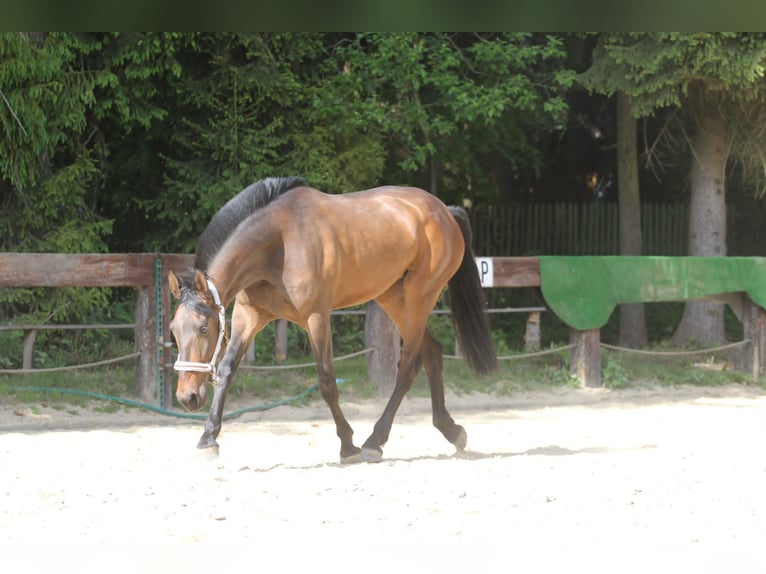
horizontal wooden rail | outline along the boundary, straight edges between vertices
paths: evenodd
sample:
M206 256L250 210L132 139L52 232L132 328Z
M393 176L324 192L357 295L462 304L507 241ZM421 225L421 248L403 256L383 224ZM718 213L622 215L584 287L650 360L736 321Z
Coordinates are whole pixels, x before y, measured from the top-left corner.
M540 274L540 265L538 257L495 257L491 258L477 258L477 265L479 265L480 275L482 272L482 262L488 261L492 264L493 280L491 284L487 284L484 280L482 285L486 287L512 287L516 288L525 287L538 287L541 285Z
M154 284L155 276L154 266L157 259L161 259L163 267L182 269L193 264L194 256L182 254L137 253L131 254L64 254L42 253L0 253L0 287L90 287L149 286Z
M137 253L127 254L63 254L41 253L0 253L0 287L88 287L143 286L154 285L154 262L160 258L164 269L182 270L191 267L194 261L194 255L182 254ZM497 257L493 258L476 258L479 263L488 261L492 265L494 281L491 287L540 287L539 259L535 257Z

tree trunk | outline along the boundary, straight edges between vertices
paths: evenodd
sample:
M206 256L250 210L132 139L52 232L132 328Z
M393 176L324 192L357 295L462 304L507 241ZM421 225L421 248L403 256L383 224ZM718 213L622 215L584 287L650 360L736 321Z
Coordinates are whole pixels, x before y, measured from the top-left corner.
M629 96L619 91L617 97L617 153L620 255L642 255L641 212L639 182L638 178L637 123L632 113L632 106ZM647 346L648 340L644 309L644 305L640 303L620 304L619 345L623 347L638 348Z
M697 123L692 142L691 195L689 231L689 256L726 256L726 227L725 170L727 158L726 137L726 122L714 93L707 91L703 85L689 98ZM686 304L682 320L673 337L674 344L683 345L692 342L706 346L719 344L724 341L724 304L701 301L691 301Z

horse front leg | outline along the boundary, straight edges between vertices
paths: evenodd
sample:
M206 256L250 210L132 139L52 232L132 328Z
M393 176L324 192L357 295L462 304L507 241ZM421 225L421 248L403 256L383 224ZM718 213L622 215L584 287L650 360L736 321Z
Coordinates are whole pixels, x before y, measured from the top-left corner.
M250 308L236 305L232 315L231 341L217 369L218 383L214 388L214 395L208 416L204 424L204 431L197 445L199 449L213 448L217 449L219 445L216 440L221 430L226 395L240 362L253 338L271 319L259 314Z
M340 463L345 464L359 462L361 458L361 449L353 444L353 430L345 417L339 404L339 392L337 386L333 362L332 339L329 313L314 313L309 318L306 325L317 367L317 373L320 392L331 412L336 426L336 431L341 443L340 456Z
M198 449L217 448L219 446L216 440L221 430L224 407L227 392L234 375L238 361L234 357L235 353L230 353L231 347L224 356L217 369L218 383L214 388L214 394L213 399L208 416L204 424L204 431L197 445Z

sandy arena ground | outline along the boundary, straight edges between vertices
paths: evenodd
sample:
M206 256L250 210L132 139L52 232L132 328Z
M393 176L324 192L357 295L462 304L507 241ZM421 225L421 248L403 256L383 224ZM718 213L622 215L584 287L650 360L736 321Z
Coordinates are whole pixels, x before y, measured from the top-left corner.
M405 399L380 464L337 465L338 440L327 409L318 401L307 407L282 407L224 422L219 459L201 456L195 448L202 424L131 409L113 414L77 413L0 404L0 542L4 572L86 571L113 572L216 572L232 566L243 572L296 572L309 566L313 572L555 572L555 568L572 572L766 572L766 393L758 388L735 385L711 389L685 388L611 391L562 390L497 397L481 395L447 397L451 413L468 431L468 451L459 456L431 425L428 399ZM357 444L363 442L385 403L383 399L343 404L356 433ZM247 405L230 403L227 410Z

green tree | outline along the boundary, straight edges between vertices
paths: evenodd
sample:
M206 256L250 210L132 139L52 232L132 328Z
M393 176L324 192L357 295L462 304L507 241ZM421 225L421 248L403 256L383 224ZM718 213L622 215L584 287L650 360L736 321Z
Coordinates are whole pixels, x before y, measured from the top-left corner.
M2 33L0 38L0 119L4 128L0 143L0 248L6 251L99 252L106 250L104 239L110 230L110 222L97 216L92 199L93 184L98 170L98 161L88 129L97 89L108 82L106 75L83 68L82 57L98 49L98 43L89 38L70 34L20 33ZM75 314L103 301L97 291L13 289L0 292L3 315L12 316L24 311L45 318L58 309L66 309L65 314Z
M619 230L620 255L633 256L642 254L641 212L638 169L637 130L637 122L632 112L632 105L629 97L623 92L617 92L617 110L617 151ZM647 345L648 337L643 303L620 304L619 344L626 347L641 348Z
M354 117L358 123L379 134L387 144L385 179L390 182L408 182L418 184L449 201L471 198L502 200L504 187L523 178L524 172L533 172L542 164L538 143L544 132L562 127L566 108L562 90L571 83L572 73L564 66L565 52L561 38L554 35L511 34L383 33L362 33L340 43L332 53L341 72L329 80L329 87L319 105L341 119Z
M127 172L125 158L136 158L146 136L166 115L160 99L163 79L173 71L173 35L96 33L88 34L58 33L0 33L0 119L4 125L0 145L0 249L8 251L35 252L107 252L114 221L128 210L133 198L120 192L119 178ZM16 289L0 292L0 302L7 317L29 312L37 321L55 314L58 319L86 315L106 306L108 290L60 289ZM129 164L139 174L137 163Z
M752 119L764 113L764 92L763 72L766 59L766 35L745 33L604 33L599 35L593 55L593 66L580 78L591 90L610 95L621 91L630 97L635 117L650 116L665 108L677 109L679 122L691 151L689 254L703 256L726 256L726 168L735 162L749 173L758 173L748 169L755 165L763 165L762 144L758 126ZM707 302L689 302L674 338L679 344L692 340L713 345L724 340L723 305ZM737 118L749 118L748 126Z
M464 197L499 198L508 182L541 163L535 142L541 130L561 128L566 107L561 93L573 75L561 69L565 52L559 37L522 34L468 34L378 33L372 34L247 33L185 35L177 57L182 69L177 81L169 86L175 97L164 126L170 144L163 154L166 169L162 192L144 202L148 214L158 227L153 247L190 249L212 214L235 193L254 180L270 175L299 174L327 192L348 192L385 183L405 183L423 186L451 201L461 201Z
M154 227L147 220L140 202L163 195L163 154L169 149L170 115L175 106L175 86L179 79L182 69L177 57L188 35L179 33L101 33L93 35L100 41L100 49L89 55L87 64L91 69L104 70L108 75L108 84L98 89L93 114L92 140L98 151L99 171L95 192L96 205L100 216L113 220L113 230L108 242L112 251L141 251L147 248L143 230L151 232Z
M165 127L169 142L162 155L165 164L162 191L144 202L147 212L158 227L153 239L155 248L191 249L213 213L232 196L253 181L272 175L303 175L314 185L328 191L349 191L381 174L383 148L379 138L353 122L338 123L330 112L317 106L326 75L335 72L327 58L322 36L318 34L270 33L239 33L235 34L193 34L182 37L178 58L182 69L172 87L174 99Z

